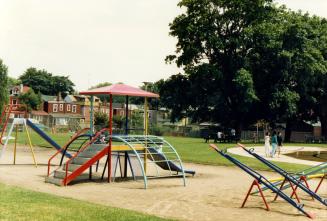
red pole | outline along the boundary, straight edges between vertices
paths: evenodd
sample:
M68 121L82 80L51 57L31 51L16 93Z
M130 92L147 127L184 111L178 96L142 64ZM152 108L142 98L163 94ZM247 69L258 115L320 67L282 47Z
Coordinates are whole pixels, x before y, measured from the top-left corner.
M112 106L112 94L110 94L110 98L109 115L109 132L110 136L109 140L108 157L108 163L107 161L108 167L108 181L110 184L111 178L111 160L112 144L112 120L113 116L111 115L113 115Z

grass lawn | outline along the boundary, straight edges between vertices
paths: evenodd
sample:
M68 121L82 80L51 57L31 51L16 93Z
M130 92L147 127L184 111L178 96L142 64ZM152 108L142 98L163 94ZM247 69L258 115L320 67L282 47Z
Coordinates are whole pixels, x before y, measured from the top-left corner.
M184 162L189 162L202 164L231 166L235 164L233 164L215 152L209 147L208 143L205 143L203 139L198 138L176 137L166 137L167 141L171 143L177 150ZM255 169L264 170L271 170L263 164L257 160L252 158L239 156L237 155L231 155L238 159L242 162ZM305 165L292 164L288 163L279 163L278 161L277 165L290 172L295 172L309 167ZM287 148L287 145L298 146L312 146L327 147L327 144L298 144L293 143L289 144L284 144L285 148ZM218 147L223 148L228 148L235 147L235 144L227 143L217 143ZM264 145L262 144L255 144L247 143L246 146L250 147L256 145Z
M234 165L210 149L208 144L204 142L204 140L200 138L178 137L165 137L177 150L181 157L184 162L188 162L211 165L216 165L231 166ZM251 167L261 170L270 170L257 160L251 158L233 155L235 157ZM292 164L286 163L275 163L290 172L295 172L306 168L309 166L303 165ZM33 131L31 131L31 137L33 145L37 146L46 147L51 147L48 143L42 139ZM69 139L72 134L50 134L50 137L54 139L59 145L64 145ZM288 145L295 146L309 146L326 147L327 151L327 145L325 144L289 143L291 144L284 144L286 149ZM27 144L26 133L19 133L18 143ZM218 144L218 146L222 148L228 148L235 147L235 144L227 143ZM255 144L247 143L246 145L250 147L256 145L264 145L262 144Z
M168 220L124 209L108 207L67 198L59 197L48 194L31 191L16 187L12 187L0 184L0 221L9 221L18 220L23 221L40 220L45 221L58 220L69 221L94 220L119 221L161 221Z

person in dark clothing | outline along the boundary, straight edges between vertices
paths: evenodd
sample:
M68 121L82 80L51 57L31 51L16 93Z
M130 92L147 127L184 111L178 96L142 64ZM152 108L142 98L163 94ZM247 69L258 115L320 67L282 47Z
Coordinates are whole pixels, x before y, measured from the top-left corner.
M277 152L278 158L280 156L281 150L283 139L281 132L278 132L277 139Z

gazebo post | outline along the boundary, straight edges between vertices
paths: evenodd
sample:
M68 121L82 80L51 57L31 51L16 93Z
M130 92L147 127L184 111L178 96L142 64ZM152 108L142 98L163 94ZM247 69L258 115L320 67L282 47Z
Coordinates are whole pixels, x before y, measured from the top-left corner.
M94 96L92 95L91 95L90 110L90 135L93 135L94 131L93 132L93 128L94 112L94 102L93 104L94 100Z
M110 98L109 115L109 134L110 136L109 141L108 156L107 160L108 159L107 163L108 167L108 181L110 184L111 180L111 159L112 155L111 157L112 147L112 119L113 115L112 100L112 94L110 94Z
M129 97L127 94L126 98L125 107L125 135L128 135L129 133L128 123L129 113L128 114L129 110ZM127 151L125 151L124 156L124 178L128 177L127 176L127 167L128 155Z
M129 102L129 96L126 96L125 109L125 135L128 135L129 131L128 126L128 121L129 115L128 117L129 106L128 108Z

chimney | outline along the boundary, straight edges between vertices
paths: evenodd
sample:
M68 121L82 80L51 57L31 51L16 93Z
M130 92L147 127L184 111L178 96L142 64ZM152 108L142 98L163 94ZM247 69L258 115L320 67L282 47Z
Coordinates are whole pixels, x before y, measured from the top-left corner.
M24 88L23 84L20 84L20 93L23 93L23 86Z

